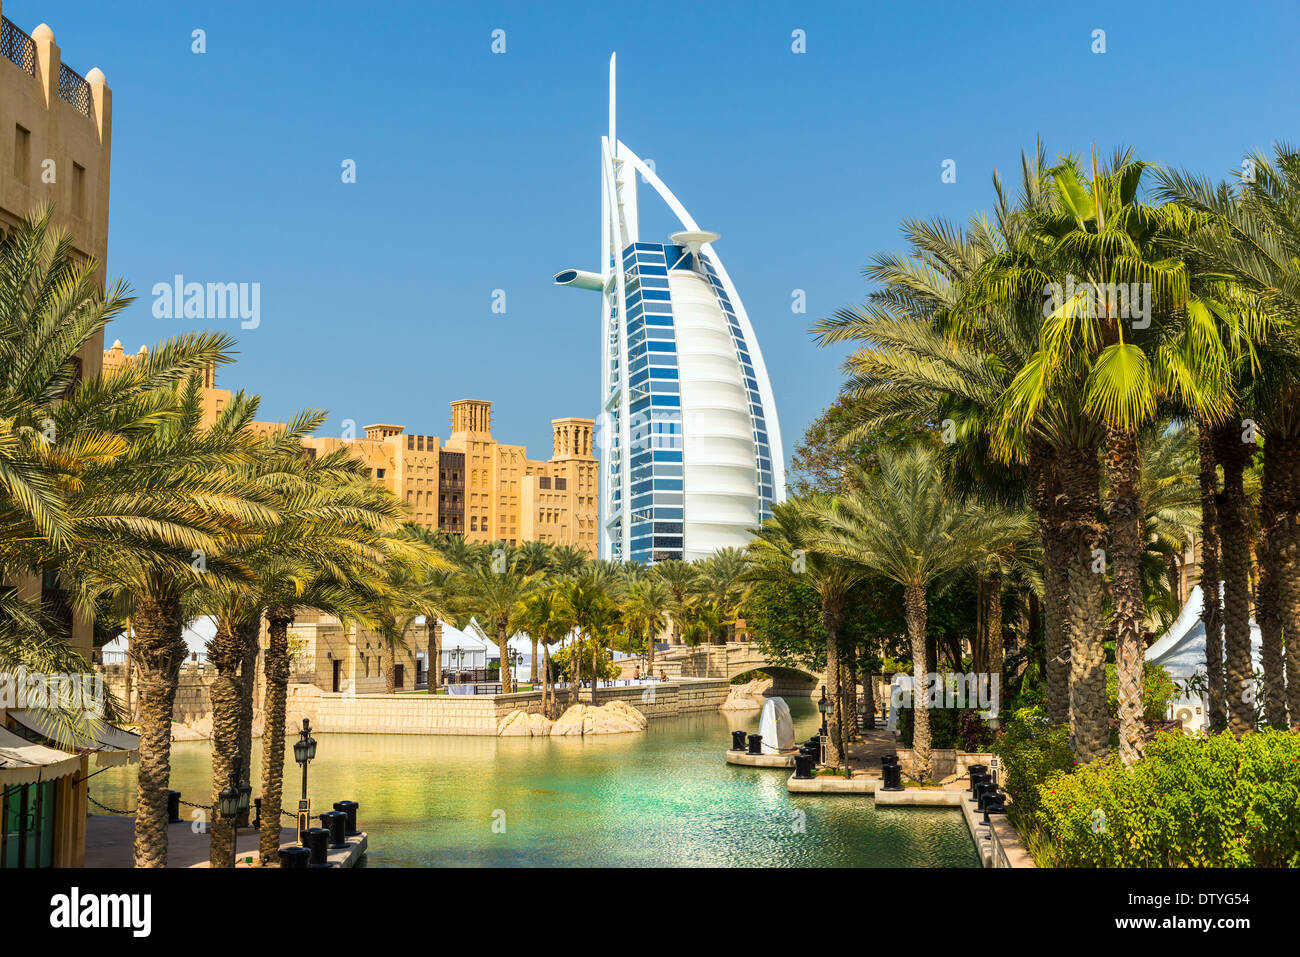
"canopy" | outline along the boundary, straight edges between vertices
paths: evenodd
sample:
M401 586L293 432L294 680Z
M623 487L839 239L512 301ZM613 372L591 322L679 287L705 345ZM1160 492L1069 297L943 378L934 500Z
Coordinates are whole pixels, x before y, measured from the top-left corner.
M0 727L0 785L7 786L26 785L79 773L81 759L76 755L28 741Z
M96 756L96 764L100 766L118 766L133 763L139 759L140 736L120 729L102 719L88 718L84 729L79 729L72 742L76 750L93 752ZM58 741L58 725L52 713L45 709L8 710L8 717L30 730L51 741Z
M1183 679L1205 669L1205 627L1201 619L1202 589L1198 584L1192 590L1180 613L1168 630L1146 650L1146 661L1164 668L1174 678ZM1262 634L1253 618L1250 622L1252 663L1255 669L1262 669Z

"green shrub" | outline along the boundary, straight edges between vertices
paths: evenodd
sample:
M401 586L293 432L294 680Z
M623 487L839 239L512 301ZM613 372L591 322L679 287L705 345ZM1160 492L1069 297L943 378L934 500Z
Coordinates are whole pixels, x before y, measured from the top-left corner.
M995 736L988 723L976 709L949 709L931 708L929 712L931 736L931 748L936 749L953 749L967 751L986 751ZM901 708L898 726L901 746L909 748L913 747L914 727L912 708Z
M990 749L1000 758L999 786L1011 797L1012 804L1008 806L1008 815L1018 828L1025 830L1032 826L1039 803L1039 787L1054 773L1071 771L1075 766L1075 759L1069 745L1068 730L1064 725L1053 726L1038 707L1015 712Z
M1177 733L1160 733L1147 746L1144 758L1127 770L1114 758L1050 776L1038 789L1039 804L1035 819L1050 849L1047 863L1075 867L1300 867L1300 733L1272 730L1236 738L1227 732L1198 739Z

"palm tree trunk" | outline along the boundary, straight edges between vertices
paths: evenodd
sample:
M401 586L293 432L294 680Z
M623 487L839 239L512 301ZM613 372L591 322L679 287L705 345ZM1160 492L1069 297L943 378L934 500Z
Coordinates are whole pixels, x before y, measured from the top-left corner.
M242 684L238 672L245 656L242 641L229 621L223 617L218 622L216 633L208 646L208 661L216 667L216 675L210 690L212 717L211 749L212 755L211 807L213 811L209 826L210 842L209 867L227 868L232 866L233 825L218 811L220 793L228 784L231 771L238 757Z
M856 688L856 674L855 649L841 631L839 636L841 646L840 661L841 673L839 703L841 723L841 734L846 750L846 764L848 744L857 739Z
M268 612L268 639L264 665L264 699L262 795L262 822L259 845L260 861L265 867L277 863L280 842L283 778L286 729L285 723L287 688L290 664L286 629L293 620L293 614L277 608Z
M1271 430L1265 452L1259 505L1260 531L1257 553L1259 574L1256 601L1256 618L1261 631L1261 654L1264 679L1264 711L1266 720L1271 727L1282 729L1287 727L1286 677L1284 670L1283 627L1278 599L1279 585L1277 574L1279 570L1278 549L1282 535L1279 519L1281 508L1278 464L1285 454L1268 455L1275 442L1285 446L1285 437Z
M1034 479L1033 492L1033 506L1036 511L1044 564L1043 630L1045 694L1049 720L1055 725L1065 724L1069 719L1069 645L1066 615L1069 590L1068 568L1071 556L1071 548L1063 526L1059 502L1060 486L1056 466L1056 456L1040 445L1031 450L1031 466Z
M509 658L509 636L505 628L499 625L497 633L497 641L500 657L500 675L503 694L513 693L514 689L514 681Z
M655 644L657 636L655 632L655 627L653 623L648 623L647 627L648 637L648 650L647 669L653 677L655 652Z
M839 699L840 669L838 632L842 613L839 601L823 599L822 610L823 624L827 634L827 657L825 675L826 695L832 705L826 718L827 726L827 743L826 747L827 765L838 768L842 764L843 746L840 712L837 703Z
M1270 725L1281 728L1289 726L1300 729L1300 422L1296 422L1292 394L1288 391L1278 399L1264 450L1264 486L1261 499L1267 499L1269 510L1267 545L1261 556L1261 592L1264 586L1266 569L1273 620L1284 649L1285 678L1282 674L1282 653L1274 653L1267 632L1264 636L1264 667L1266 690L1266 711Z
M1002 619L1002 572L1000 568L996 568L989 573L988 590L989 599L985 624L988 642L987 672L989 676L990 694L992 696L995 681L1000 692L1005 654Z
M1141 461L1135 430L1107 426L1106 459L1108 498L1107 508L1111 532L1112 601L1114 612L1120 759L1129 767L1143 755L1143 683L1145 644L1142 637L1142 624L1145 617L1140 565L1144 545L1143 534L1144 519L1140 491Z
M1214 429L1216 458L1223 467L1224 485L1219 510L1224 588L1224 629L1226 697L1229 729L1237 735L1253 730L1256 724L1253 688L1253 668L1250 640L1250 514L1243 483L1243 473L1252 456L1255 445L1243 442L1239 425L1231 423Z
M1205 422L1198 419L1199 476L1201 503L1201 541L1200 584L1202 591L1201 619L1206 633L1207 718L1211 731L1221 731L1227 727L1223 665L1223 627L1219 564L1220 548L1218 506L1218 485L1212 428Z
M1290 727L1300 731L1300 422L1296 421L1293 397L1289 392L1280 399L1264 451L1265 475L1270 475L1271 495L1274 513L1270 545L1266 559L1272 565L1270 575L1276 613L1284 644L1287 681L1285 691Z
M570 654L568 655L569 669L569 706L576 704L579 699L580 677L579 659L581 652L581 642L579 638L569 641Z
M140 716L140 744L133 857L136 868L164 868L167 862L168 826L167 802L170 777L171 728L180 667L186 653L179 599L174 595L149 595L138 598L135 611L135 634L129 648L131 658L139 667L138 695Z
M240 668L240 693L238 751L241 766L251 782L253 776L251 756L254 709L254 697L256 688L257 664L259 652L260 614L252 619L235 624L243 652ZM249 827L249 811L240 812L239 827Z
M390 695L395 694L396 688L395 676L396 660L396 648L389 648L380 652L381 656L387 658L384 668L385 688L385 694Z
M975 607L976 613L975 632L971 642L972 670L978 674L986 672L986 650L985 619L987 607L987 591L985 579L982 574L976 574L976 600Z
M530 667L530 682L535 688L539 680L538 673L538 641L536 637L531 637L531 644Z
M911 584L905 587L904 595L906 620L913 660L912 714L913 718L913 755L912 776L916 781L923 782L931 779L931 738L928 705L925 695L926 681L926 629L927 615L925 589L919 585Z
M441 667L440 663L442 623L440 619L435 617L432 626L428 628L428 646L427 653L428 661L427 694L436 694L439 687Z
M872 730L876 728L875 714L874 683L872 670L868 667L864 672L862 680L864 693L864 725L867 730Z
M593 633L591 689L591 703L593 707L597 705L597 686L598 658L600 645L595 635Z
M1066 623L1069 639L1069 694L1072 747L1079 761L1085 763L1106 754L1109 743L1109 724L1106 692L1104 643L1107 633L1105 614L1105 559L1102 550L1103 530L1098 518L1100 468L1096 451L1090 447L1062 451L1059 472L1063 527L1070 545L1067 563L1068 587Z

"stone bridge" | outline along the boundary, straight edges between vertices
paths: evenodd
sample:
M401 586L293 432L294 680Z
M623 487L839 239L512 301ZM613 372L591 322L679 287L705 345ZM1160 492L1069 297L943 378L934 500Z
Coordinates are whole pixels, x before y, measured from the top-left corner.
M772 694L791 695L814 695L823 683L823 676L804 669L772 663L753 642L734 642L724 645L709 645L692 648L685 646L673 646L669 650L656 652L655 669L662 667L672 676L691 677L717 677L733 679L752 671L763 671L773 677Z

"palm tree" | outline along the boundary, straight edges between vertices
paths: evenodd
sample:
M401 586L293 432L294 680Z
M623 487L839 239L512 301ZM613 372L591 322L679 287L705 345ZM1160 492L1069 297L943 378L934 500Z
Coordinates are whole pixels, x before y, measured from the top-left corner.
M818 547L903 585L905 614L913 658L914 776L919 780L927 780L931 773L929 716L923 690L927 685L926 648L927 593L947 576L969 564L981 543L1018 538L1028 533L1028 524L1002 515L991 517L952 495L944 483L939 458L928 448L916 446L880 458L876 474L860 470L853 477L853 492L829 502L817 514L825 529L814 537Z
M648 649L647 668L649 673L653 673L656 636L665 624L667 609L671 600L671 594L667 583L656 574L652 573L626 586L623 597L625 616L630 626L643 631Z
M122 458L95 470L104 486L115 486L119 497L147 496L156 510L167 509L180 519L163 542L148 549L127 538L105 543L69 563L81 587L89 591L115 591L130 597L135 635L128 651L139 673L141 741L134 853L136 867L165 867L167 850L166 792L170 771L171 721L180 665L187 653L183 637L182 603L193 590L220 582L249 583L253 573L240 559L223 553L221 544L231 536L254 535L280 519L269 494L231 469L251 460L258 446L248 427L258 403L239 393L231 399L209 428L202 427L201 390L196 376L175 397L179 413L135 440Z
M542 673L542 706L544 715L549 718L557 717L554 697L554 688L551 679L550 646L566 638L574 628L574 621L563 594L563 585L554 582L526 599L517 624L542 646L544 658Z
M575 627L579 630L580 644L582 638L590 639L592 647L591 700L592 706L597 703L600 649L620 624L622 619L613 595L618 583L616 565L603 561L592 562L581 577L564 584L563 598ZM571 703L577 700L577 688L580 684L580 672L575 654L571 667Z
M1200 228L1189 229L1179 239L1198 273L1218 281L1226 278L1257 306L1259 316L1267 317L1256 366L1244 389L1243 403L1264 436L1264 520L1259 558L1270 566L1260 579L1267 583L1269 612L1274 615L1285 646L1287 681L1284 696L1292 727L1300 727L1300 151L1278 144L1272 157L1257 153L1248 159L1254 175L1234 187L1183 172L1161 172L1161 197L1206 217ZM1229 451L1230 464L1225 468L1224 501L1228 515L1219 514L1223 541L1224 637L1227 648L1227 698L1234 732L1253 726L1242 684L1250 679L1248 629L1243 640L1241 585L1244 570L1240 552L1243 518L1235 475L1243 450L1232 445L1226 424L1214 448ZM1275 700L1268 713L1271 724L1280 716L1276 700L1281 671L1271 648L1266 663L1266 700ZM1216 709L1217 650L1207 639L1212 724L1223 708ZM1234 423L1238 439L1250 429L1244 422ZM1226 468L1234 472L1230 490ZM1210 568L1201 577L1205 589Z
M507 556L502 564L497 564L494 560L482 561L462 571L458 577L455 602L466 610L480 617L487 626L498 647L501 658L502 693L514 692L514 682L509 663L509 639L517 628L524 602L542 586L545 577L540 573L527 571L525 565L515 556Z
M695 566L679 559L670 559L655 563L655 573L668 585L670 596L667 612L672 622L674 643L681 643L683 623L686 619L698 572Z
M820 545L829 531L826 516L838 509L836 499L823 495L811 495L772 506L772 516L764 522L747 551L748 569L745 576L752 581L769 581L779 586L796 581L803 581L815 590L821 602L821 621L826 633L826 691L836 707L828 719L829 744L827 755L829 764L839 767L845 756L845 730L848 722L856 723L856 688L849 692L851 699L846 708L846 694L841 692L840 658L845 603L852 589L868 577L864 566Z

